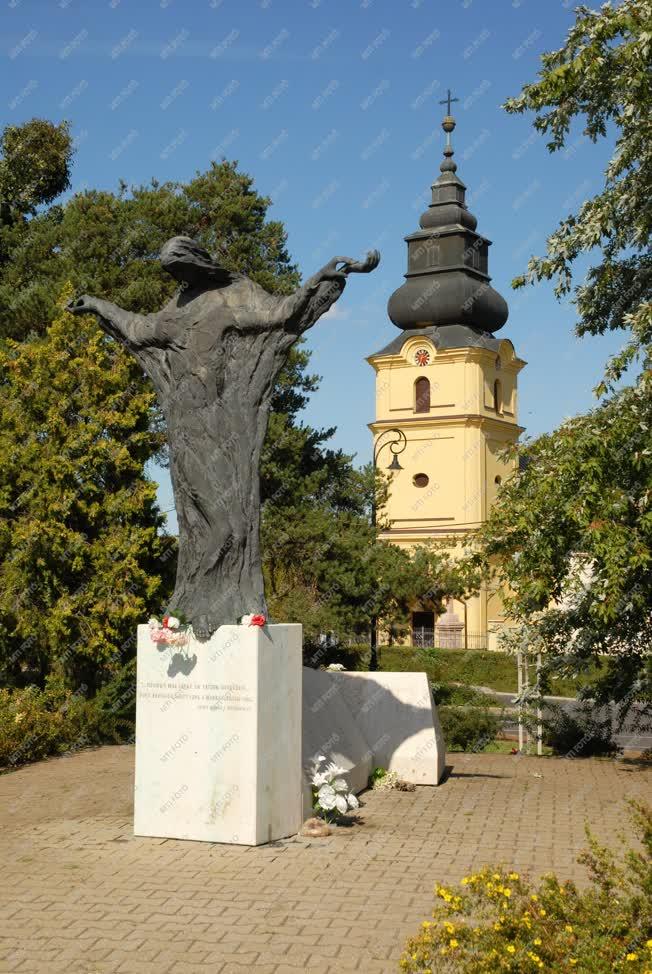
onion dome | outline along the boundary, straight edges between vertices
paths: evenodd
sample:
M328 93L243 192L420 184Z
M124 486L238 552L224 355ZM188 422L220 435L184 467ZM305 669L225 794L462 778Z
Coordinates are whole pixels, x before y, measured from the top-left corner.
M488 272L488 251L491 241L476 232L477 220L465 205L466 186L457 175L450 138L456 123L449 111L442 124L446 137L443 160L440 166L441 174L432 186L432 201L420 219L420 229L405 238L408 246L408 269L405 283L391 294L388 304L388 316L399 329L408 330L437 326L463 325L478 333L493 333L502 327L508 318L508 307L502 296L491 287Z

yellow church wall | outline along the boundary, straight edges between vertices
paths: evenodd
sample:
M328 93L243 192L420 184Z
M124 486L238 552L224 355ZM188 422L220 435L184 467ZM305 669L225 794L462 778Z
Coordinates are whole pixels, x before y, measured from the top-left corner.
M491 440L485 422L460 418L453 420L424 418L417 423L402 422L399 427L406 436L407 444L400 456L402 470L393 474L386 514L395 530L440 529L448 526L470 530L484 521L498 490L497 478L506 479L513 467L512 462L506 462L500 455L507 444L516 438L518 429L494 429ZM374 441L391 427L386 424L373 423L371 427L375 435ZM414 479L423 474L430 480L425 487L418 487ZM392 453L387 450L385 467L390 464Z
M478 501L470 491L471 481L461 481L457 475L460 457L468 452L472 460L476 451L468 449L469 432L462 427L441 429L432 423L418 429L404 429L407 439L407 445L400 458L403 469L392 477L387 513L394 528L417 528L421 526L442 526L465 523L470 519L477 520L476 510ZM415 485L415 478L424 474L430 479L425 488Z
M502 482L507 480L515 467L514 461L506 458L502 455L508 445L516 440L516 435L510 431L500 438L486 439L484 444L485 454L485 475L484 480L486 487L483 509L481 516L482 521L486 520L490 509L494 502L499 489Z

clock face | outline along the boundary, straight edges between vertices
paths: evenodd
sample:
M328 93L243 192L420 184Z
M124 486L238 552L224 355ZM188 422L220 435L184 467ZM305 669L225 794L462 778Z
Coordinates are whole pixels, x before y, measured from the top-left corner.
M419 348L415 353L415 361L417 365L421 366L425 366L429 364L430 358L430 352L424 348Z

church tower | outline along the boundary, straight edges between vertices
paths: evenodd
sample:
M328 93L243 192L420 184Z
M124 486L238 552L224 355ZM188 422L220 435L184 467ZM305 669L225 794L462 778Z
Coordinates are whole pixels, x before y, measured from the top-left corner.
M488 266L489 240L476 232L477 221L465 204L466 187L457 175L450 136L456 125L449 111L442 124L446 137L441 173L432 186L432 201L420 219L420 229L406 237L409 261L405 282L389 297L388 315L400 333L388 345L368 358L376 373L376 420L369 425L374 437L374 457L380 470L391 465L392 473L388 500L381 514L389 524L380 537L407 548L431 539L450 542L452 554L462 551L459 542L485 520L501 482L511 471L499 455L507 444L515 442L522 430L517 421L517 375L526 363L517 357L510 339L494 337L508 319L506 300L491 287ZM464 603L449 604L446 615L435 621L432 614L415 606L412 618L413 640L424 644L496 648L496 634L505 621L499 592L486 590Z

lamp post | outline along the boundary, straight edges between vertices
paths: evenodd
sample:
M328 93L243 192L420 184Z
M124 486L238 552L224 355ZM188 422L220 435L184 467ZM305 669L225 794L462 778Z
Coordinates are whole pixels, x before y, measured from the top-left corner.
M407 445L407 439L403 431L397 428L392 428L382 432L376 442L373 455L373 469L375 474L379 455L385 447L389 447L392 454L392 459L387 469L391 471L398 471L403 470L397 456L404 451ZM370 647L370 660L369 667L370 671L378 671L377 634L377 617L375 613L371 618ZM376 526L377 516L375 490L375 477L374 480L374 491L372 501L371 519L372 527ZM394 439L385 439L389 435Z

